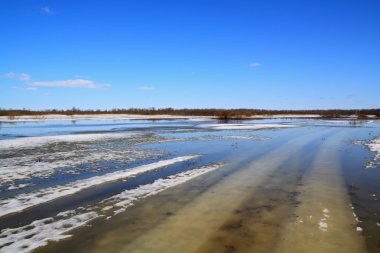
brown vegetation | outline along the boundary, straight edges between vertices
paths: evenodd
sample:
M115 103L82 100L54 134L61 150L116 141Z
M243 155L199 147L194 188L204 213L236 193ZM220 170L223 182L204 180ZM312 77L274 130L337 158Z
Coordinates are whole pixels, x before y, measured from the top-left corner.
M74 107L72 109L64 110L58 110L54 109L50 110L39 110L17 109L0 109L0 116L16 117L25 115L30 116L35 116L51 114L73 115L98 114L123 114L146 115L166 115L189 116L209 116L216 117L222 120L237 119L245 119L251 116L285 115L308 115L313 114L320 115L327 118L334 118L343 117L351 115L356 115L361 119L365 119L369 115L375 115L380 118L380 109L342 110L335 109L329 110L273 110L251 109L184 109L162 108L161 109L151 108L146 109L140 108L119 109L105 110L81 110Z

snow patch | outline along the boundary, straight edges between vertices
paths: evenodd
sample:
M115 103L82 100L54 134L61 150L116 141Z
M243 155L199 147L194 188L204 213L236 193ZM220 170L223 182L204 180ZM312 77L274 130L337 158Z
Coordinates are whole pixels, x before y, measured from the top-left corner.
M157 169L177 163L182 162L199 157L199 155L189 155L161 161L133 168L106 174L101 176L96 176L86 179L70 183L65 185L48 188L28 193L23 193L7 199L0 200L0 217L13 213L18 212L30 207L44 203L69 195L79 192L84 189L98 185L131 177L153 170Z
M81 165L85 164L89 166L86 171L96 172L100 170L104 170L105 166L101 166L102 162L109 161L115 165L121 162L125 167L125 163L132 162L141 159L159 158L162 154L156 151L146 150L131 149L124 146L120 147L117 146L110 148L102 146L83 145L70 147L59 146L54 150L40 148L26 154L20 151L15 150L14 154L7 158L0 159L0 169L1 173L0 182L0 186L9 183L8 190L13 190L31 186L31 184L18 184L14 181L36 178L48 178L58 171L63 174L80 174L83 170Z
M134 189L128 190L104 200L99 205L104 207L95 211L96 207L79 207L75 210L70 210L62 212L53 217L37 220L28 225L16 228L7 228L2 230L0 234L0 251L5 253L12 252L28 253L39 247L47 245L49 241L58 241L70 237L68 232L86 224L97 217L102 217L106 220L110 219L112 215L103 215L114 209L113 215L123 212L130 206L140 199L145 197L154 195L164 190L186 182L194 178L217 169L225 165L225 163L215 163L175 174L163 179L159 179L151 184L140 186Z
M155 180L152 184L144 185L138 187L134 189L128 190L104 200L99 204L107 206L102 209L102 211L106 211L111 209L112 206L117 210L113 211L115 215L125 211L127 207L131 206L135 202L140 199L150 196L155 195L162 191L175 186L186 182L194 178L204 174L215 170L225 165L225 163L217 163L208 165L197 168L187 171L179 173L163 178Z
M3 253L15 253L13 252L24 253L31 252L36 248L47 245L49 241L56 241L71 237L67 233L74 229L84 225L90 221L98 217L98 216L95 212L91 212L80 214L76 214L72 212L68 212L67 215L71 217L64 219L60 219L58 215L54 218L48 218L35 221L28 225L16 228L9 228L1 230L0 239L0 251Z
M372 168L376 167L380 165L380 136L369 142L370 143L365 144L368 148L371 151L375 153L375 155L373 159L368 163L366 167L368 168Z
M123 139L137 134L134 133L104 133L100 134L72 134L68 135L48 136L32 137L28 137L6 140L0 140L0 150L3 150L19 148L31 148L58 142L86 142L106 140Z
M322 219L321 219L319 223L319 229L325 232L326 230L327 232L328 226L328 225L326 221Z

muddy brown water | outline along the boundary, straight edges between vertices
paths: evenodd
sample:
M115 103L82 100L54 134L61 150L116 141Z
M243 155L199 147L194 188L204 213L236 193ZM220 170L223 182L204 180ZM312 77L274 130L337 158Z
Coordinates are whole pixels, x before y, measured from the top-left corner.
M37 252L367 252L365 238L356 229L357 225L350 206L350 200L342 175L341 156L339 149L347 135L336 129L325 129L314 133L310 133L291 138L251 160L249 154L244 155L237 161L220 170L206 175L152 197L145 199L122 214L108 221L97 221L90 227L81 228L74 233L72 239L51 244Z

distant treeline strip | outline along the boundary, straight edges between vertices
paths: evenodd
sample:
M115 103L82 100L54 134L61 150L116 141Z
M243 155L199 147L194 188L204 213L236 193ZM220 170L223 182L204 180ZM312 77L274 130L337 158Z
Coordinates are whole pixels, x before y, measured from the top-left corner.
M214 116L222 119L243 118L253 116L278 115L290 114L305 115L315 114L325 117L339 117L351 115L356 115L359 117L364 117L367 115L375 115L380 118L380 109L354 109L344 110L340 109L322 110L275 110L253 109L184 109L162 108L161 109L151 108L146 109L140 108L119 109L105 110L81 110L74 107L74 108L66 110L59 110L55 109L47 110L9 109L0 109L0 116L16 117L17 116L33 116L53 114L71 115L100 114L123 114L146 115L167 115L190 116Z

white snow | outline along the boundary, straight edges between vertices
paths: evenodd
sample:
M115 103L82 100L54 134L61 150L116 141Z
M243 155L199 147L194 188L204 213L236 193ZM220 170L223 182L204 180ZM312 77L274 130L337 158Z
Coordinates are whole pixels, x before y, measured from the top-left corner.
M354 216L356 222L360 222L358 217L355 212L353 212L353 216Z
M99 134L74 134L66 135L50 136L32 137L28 137L6 140L0 140L0 150L5 150L19 148L31 148L58 142L85 142L107 140L121 139L137 135L134 133L103 133Z
M91 221L99 216L95 212L91 212L80 214L76 214L72 211L67 213L66 219L60 219L57 214L56 218L48 218L40 220L37 220L28 225L16 228L9 228L1 230L0 239L0 251L3 253L25 253L30 252L39 247L47 245L49 241L58 241L72 236L66 233Z
M103 114L81 115L60 115L56 114L56 115L51 114L51 115L27 116L18 116L14 117L0 116L0 122L10 123L19 122L30 122L45 121L49 121L53 120L55 121L64 120L68 121L77 120L140 120L161 119L171 119L169 120L178 119L185 119L199 121L212 119L212 117L204 116L197 116L163 115L143 115L121 114Z
M129 178L146 172L170 165L199 157L199 155L190 155L186 156L178 157L172 159L164 160L149 164L140 166L134 168L118 171L100 176L96 176L86 179L70 183L65 185L52 187L28 193L21 194L5 199L0 200L0 217L2 216L21 211L27 208L51 201L55 199L76 193L84 189L98 185L118 180L125 178Z
M328 227L328 225L326 221L324 220L326 219L321 219L319 223L319 229L323 231L327 231Z
M64 120L68 121L77 120L139 120L162 119L184 119L198 121L202 121L215 119L217 117L207 116L192 116L170 115L144 115L122 114L102 114L80 115L67 115L52 114L48 115L24 116L6 117L8 116L0 116L0 122L10 123L19 122L32 122L54 120ZM254 115L247 118L312 118L320 118L320 115L311 114L307 115L291 114L280 114L278 115Z
M48 178L59 169L66 168L65 170L60 170L62 174L76 174L80 173L79 169L81 164L86 164L91 167L86 170L93 171L99 169L98 164L105 161L116 162L132 162L141 159L148 159L158 157L162 155L156 151L149 150L131 149L124 147L115 147L111 148L103 147L96 147L89 145L81 145L70 149L66 147L64 151L47 150L41 149L35 149L32 153L24 154L17 150L14 151L16 156L0 159L0 185L9 184L8 190L12 190L30 186L30 184L17 184L13 181L35 178ZM61 146L56 149L61 150Z
M8 190L12 190L21 189L27 187L35 185L32 183L28 183L26 184L12 184L6 189Z
M224 163L217 163L208 165L172 175L166 178L158 179L151 184L145 185L140 186L134 189L128 190L104 200L100 203L107 206L102 209L102 211L106 211L111 209L110 206L112 206L118 210L113 211L115 215L126 210L126 208L130 206L139 199L150 196L155 195L160 192L164 190L186 182L194 178L204 174L218 169L224 165Z
M369 150L375 153L375 157L367 164L367 168L372 168L378 166L380 161L380 136L374 139L370 142L366 144Z
M205 128L215 130L257 130L264 129L283 128L287 128L298 127L297 125L293 125L275 124L202 124L197 126L200 128Z
M34 221L31 224L16 228L7 228L2 230L0 234L0 251L3 253L13 252L26 253L30 252L39 247L47 245L49 241L58 241L70 237L68 232L86 224L97 217L106 217L105 220L111 219L111 215L106 216L101 213L108 213L112 209L117 209L112 212L115 215L124 211L130 206L140 199L146 197L154 195L164 190L186 182L194 178L222 167L225 163L215 163L172 175L166 178L157 180L151 184L140 186L134 189L128 190L104 200L99 204L104 207L96 212L93 207L84 208L79 206L76 210L70 210L62 212L53 217ZM79 212L86 212L81 214Z

